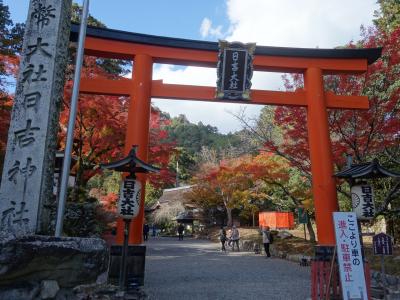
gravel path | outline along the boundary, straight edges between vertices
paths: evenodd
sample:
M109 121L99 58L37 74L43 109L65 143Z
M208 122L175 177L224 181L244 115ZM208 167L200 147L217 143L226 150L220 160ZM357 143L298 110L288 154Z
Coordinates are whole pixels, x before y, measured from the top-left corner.
M176 299L180 300L209 299L279 299L292 300L299 299L303 300L310 297L310 267L301 267L297 264L283 260L274 258L267 259L263 256L247 252L219 252L219 244L201 240L187 239L180 241L170 238L150 239L147 243L147 249L145 281L145 291L150 299Z

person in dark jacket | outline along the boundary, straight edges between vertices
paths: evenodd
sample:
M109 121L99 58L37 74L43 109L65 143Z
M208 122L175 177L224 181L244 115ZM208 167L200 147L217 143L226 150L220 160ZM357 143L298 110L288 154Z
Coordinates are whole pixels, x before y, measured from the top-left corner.
M143 237L144 241L147 241L148 239L148 234L150 229L147 223L145 223L143 227Z
M178 230L179 240L183 240L184 227L183 224L181 224L178 226Z
M226 252L225 244L227 239L227 235L226 231L222 225L219 233L219 237L221 244L221 251L225 251Z

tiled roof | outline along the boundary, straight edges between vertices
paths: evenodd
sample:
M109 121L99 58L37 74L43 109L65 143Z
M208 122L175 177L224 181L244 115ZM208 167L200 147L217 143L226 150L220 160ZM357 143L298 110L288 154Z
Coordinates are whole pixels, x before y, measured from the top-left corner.
M400 173L395 172L387 169L380 165L378 160L374 159L372 162L359 164L354 164L349 168L343 170L335 174L334 176L340 178L350 178L354 179L359 178L363 178L367 179L376 178L393 177L400 178Z

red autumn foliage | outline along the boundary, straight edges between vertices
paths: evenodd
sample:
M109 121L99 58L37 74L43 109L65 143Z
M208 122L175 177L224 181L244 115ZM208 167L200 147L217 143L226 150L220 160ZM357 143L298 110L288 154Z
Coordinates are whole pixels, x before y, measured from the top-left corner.
M8 132L9 124L11 116L11 112L13 100L13 95L8 92L6 84L2 78L0 89L0 155L4 155L6 147ZM16 76L18 68L19 60L17 56L12 56L0 54L0 59L5 75L10 76Z
M399 109L400 91L399 79L400 57L400 27L389 34L385 34L372 29L364 32L363 40L357 45L364 48L383 47L382 58L370 66L366 74L362 76L341 75L325 76L324 81L326 90L343 95L365 95L369 97L370 103L370 110L329 110L329 121L332 144L332 150L335 164L340 167L344 166L345 153L352 154L357 162L368 160L372 156L382 153L386 149L397 147L399 143L400 123ZM268 140L265 145L268 150L278 153L290 160L292 164L306 173L310 173L310 168L307 129L307 117L305 108L283 107L276 108L274 122L280 126L285 141L279 144ZM285 85L288 90L293 90L303 88L303 77L297 74L286 80ZM353 43L349 47L356 47Z
M172 154L176 152L175 147L175 143L167 142L168 134L166 126L170 125L170 119L163 117L160 111L156 108L152 107L151 112L150 120L149 153L149 163L157 166L161 168L160 174L150 174L149 179L150 183L157 188L161 188L174 183L175 179L175 174L168 170L168 165Z
M128 115L129 98L114 96L81 94L79 100L77 116L74 135L74 142L73 153L78 159L77 168L77 182L84 185L98 170L93 167L100 163L114 160L123 157L126 126ZM173 182L173 176L167 169L168 162L173 149L174 145L170 143L164 143L168 133L163 129L168 123L168 121L160 117L160 112L156 109L152 108L151 112L150 131L149 162L163 168L160 174L150 176L150 180L153 185L160 186ZM90 78L111 78L117 80L127 80L124 78L118 78L118 76L109 74L96 64L96 59L92 57L86 57L83 72L84 76ZM61 130L60 135L60 147L64 148L66 129L69 116L69 103L65 100L63 109L60 119ZM64 99L71 99L72 83L70 79L65 85Z
M116 213L116 209L118 197L118 195L114 193L109 193L106 195L101 195L99 199L103 209L110 212Z
M7 140L7 137L9 125L13 98L9 95L6 93L2 91L0 91L0 153L5 152Z

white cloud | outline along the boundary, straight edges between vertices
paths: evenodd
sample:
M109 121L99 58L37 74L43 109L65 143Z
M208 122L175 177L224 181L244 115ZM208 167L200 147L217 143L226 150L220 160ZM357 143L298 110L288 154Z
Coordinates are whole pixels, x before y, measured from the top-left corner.
M216 75L216 70L212 68L198 67L180 67L178 68L172 65L162 64L164 65L155 65L153 72L153 80L162 79L166 83L171 83L192 85L211 86L215 86L217 78Z
M272 46L303 47L312 47L329 48L339 46L359 37L359 29L362 24L367 26L372 24L373 11L378 8L375 0L338 0L332 1L310 0L281 0L277 1L269 0L227 0L227 13L230 21L232 33L227 39L232 40L238 40L244 42L255 42L259 45Z
M373 13L378 7L375 0L338 0L332 1L310 0L227 0L227 15L231 26L224 31L229 32L229 36L222 36L222 26L214 27L211 19L204 18L200 28L201 37L226 38L231 41L254 42L258 45L268 46L333 48L358 39L361 25L370 26L372 22ZM201 102L189 101L176 101L154 100L155 104L173 116L185 114L191 122L201 122L218 127L221 132L240 130L240 124L226 111L237 111L239 106L235 104ZM154 78L159 79L163 78L165 82L172 83L189 84L215 86L216 78L216 69L187 67L183 68L176 68L166 65L154 69ZM253 84L252 88L277 90L282 88L281 74L271 73L255 72L252 80ZM249 115L256 115L262 106L249 105L246 110Z
M200 28L200 33L202 37L202 38L211 37L219 38L223 36L222 31L222 27L221 25L213 28L212 26L212 22L209 18L205 17L202 22Z
M203 38L207 37L209 33L211 26L212 22L207 18L204 18L201 24L200 29L200 33L202 37Z
M173 117L184 113L190 122L196 123L200 122L218 127L219 131L224 133L237 131L241 129L240 125L230 113L238 111L241 105L237 104L212 102L188 101L165 99L152 99L153 104L158 107L163 111L167 112ZM170 65L156 65L153 71L153 80L162 79L164 83L177 84L189 84L203 86L214 86L217 78L215 69L211 68L192 67L182 68L176 68ZM261 107L257 105L248 105L247 112L251 115L257 115Z

